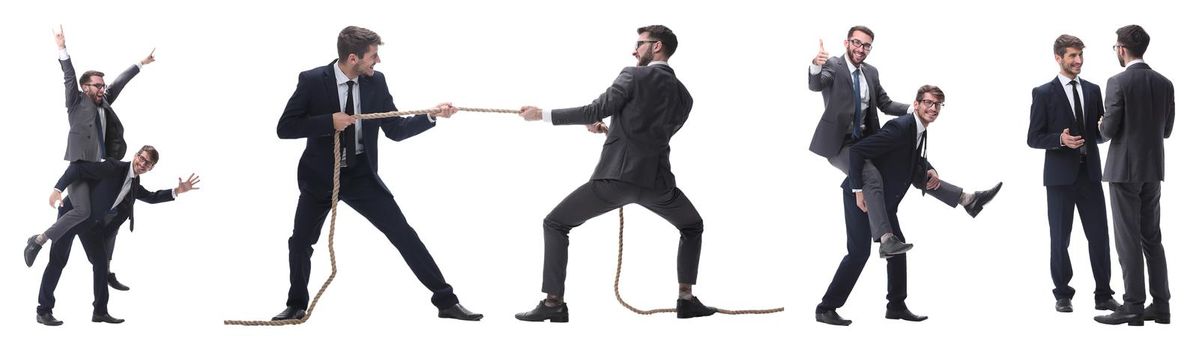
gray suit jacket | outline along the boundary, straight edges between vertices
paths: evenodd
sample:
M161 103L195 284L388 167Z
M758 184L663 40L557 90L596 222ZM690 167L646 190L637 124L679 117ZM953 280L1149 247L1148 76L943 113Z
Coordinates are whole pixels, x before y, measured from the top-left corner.
M1164 139L1171 135L1175 114L1174 88L1172 82L1143 63L1136 63L1107 81L1106 111L1100 126L1101 137L1105 140L1110 140L1107 161L1102 181L1124 183L1160 182L1164 180Z
M687 89L676 77L672 68L665 64L659 65L631 67L624 68L610 87L589 105L574 108L556 109L551 112L554 125L573 124L592 124L607 116L612 116L606 140L592 179L615 179L648 188L675 188L675 180L669 161L670 148L669 141L688 119L693 100Z
M854 116L854 102L853 78L849 70L848 61L841 57L831 57L821 68L821 72L816 75L809 74L809 90L822 92L825 110L816 129L809 148L813 152L824 157L829 158L837 155L842 147L847 133L851 130ZM907 113L909 105L892 101L880 84L878 70L864 61L861 68L862 75L869 87L869 103L867 108L862 111L866 129L862 131L864 137L879 131L878 109L889 115L900 116Z
M71 59L59 60L64 74L65 100L70 128L67 139L67 147L64 158L68 161L97 161L103 158L124 159L127 147L123 135L124 129L118 117L109 104L117 99L124 86L141 70L134 64L108 85L105 100L102 104L98 105L80 91L76 74ZM98 109L104 109L106 118L105 143L107 154L101 155L99 136L95 123Z

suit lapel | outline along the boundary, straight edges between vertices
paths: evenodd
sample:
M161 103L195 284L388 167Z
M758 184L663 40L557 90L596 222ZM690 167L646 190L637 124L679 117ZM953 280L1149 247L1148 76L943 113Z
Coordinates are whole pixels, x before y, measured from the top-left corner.
M324 80L323 85L326 90L326 97L329 101L329 105L332 106L331 113L335 113L341 111L340 100L337 83L333 70L338 68L336 66L336 60L324 70L323 78Z
M359 89L359 103L360 109L359 114L378 112L372 109L374 97L374 89L373 87L374 81L371 77L363 76L358 77Z

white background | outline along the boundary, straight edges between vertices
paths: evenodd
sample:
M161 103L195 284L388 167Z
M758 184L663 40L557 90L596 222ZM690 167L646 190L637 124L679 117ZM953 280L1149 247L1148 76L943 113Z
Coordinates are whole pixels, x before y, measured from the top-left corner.
M469 347L569 348L698 346L997 348L1015 345L1159 345L1183 342L1195 313L1195 240L1184 220L1195 189L1181 181L1197 175L1187 156L1196 148L1192 135L1193 29L1180 7L1163 1L990 3L902 2L779 3L775 2L479 2L435 1L255 3L247 1L8 3L0 17L0 65L7 73L0 89L8 132L0 140L6 165L2 175L5 260L0 266L0 323L2 347L95 345L143 348L276 347ZM277 139L274 126L300 72L334 60L336 33L348 24L371 28L384 38L378 70L386 72L399 109L421 109L446 101L468 107L570 107L590 102L629 64L638 26L665 23L678 34L681 46L671 63L696 100L688 125L672 140L674 172L705 218L706 234L697 295L710 305L726 308L787 307L783 314L679 320L633 315L612 300L617 215L603 215L574 230L567 300L573 312L570 324L528 324L511 318L539 301L542 251L541 219L559 200L590 177L603 139L578 127L552 127L508 115L461 113L410 141L381 143L381 175L468 309L487 314L478 324L438 319L428 295L381 233L343 204L337 233L339 275L307 325L279 328L223 327L223 319L265 319L283 309L287 288L287 249L296 197L295 167L305 142ZM1121 69L1111 51L1116 27L1141 23L1153 37L1145 60L1176 83L1177 119L1173 138L1166 142L1169 180L1163 184L1162 227L1169 258L1174 326L1108 327L1092 322L1090 272L1081 225L1076 225L1072 249L1076 313L1054 312L1041 152L1025 145L1031 89L1054 78L1053 39L1066 32L1087 42L1082 77L1100 85ZM911 242L909 306L930 319L920 324L884 320L885 263L872 257L842 314L856 322L846 329L815 323L812 314L845 250L839 172L806 149L823 108L820 94L806 90L806 71L820 39L838 56L848 27L866 24L878 34L870 57L892 98L908 103L920 84L939 84L947 93L947 107L931 129L930 157L945 178L972 191L1005 181L1004 189L977 219L912 193L903 204L900 219ZM122 232L113 268L133 291L112 293L111 313L129 320L122 325L91 324L90 268L78 245L59 285L56 316L67 323L54 329L34 323L37 287L49 253L44 250L32 269L24 267L17 253L29 235L45 230L55 216L44 199L62 170L67 125L52 30L62 22L77 70L100 69L112 78L156 47L158 62L146 67L115 102L131 151L144 144L157 145L163 160L142 182L149 188L167 188L193 171L203 178L201 189L161 206L139 204L137 233ZM672 227L639 206L628 210L625 299L644 308L674 306L676 233ZM312 292L328 273L323 237L313 258ZM1112 287L1124 291L1113 245Z

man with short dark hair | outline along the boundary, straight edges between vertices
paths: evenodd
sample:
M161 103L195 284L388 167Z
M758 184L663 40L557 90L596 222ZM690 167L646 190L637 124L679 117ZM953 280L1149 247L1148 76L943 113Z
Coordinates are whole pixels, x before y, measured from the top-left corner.
M86 71L77 81L72 61L66 50L65 36L60 25L59 31L54 34L59 52L59 62L63 70L67 111L70 127L65 158L68 162L100 162L106 159L122 159L126 152L123 125L111 105L117 98L127 83L140 72L142 67L155 61L153 51L145 58L130 67L115 79L111 85L105 84L104 73L92 70ZM78 182L69 185L66 189L77 202L73 209L67 211L44 232L30 237L23 252L25 262L30 268L43 245L48 241L60 239L71 229L93 215L90 209L90 183ZM108 276L109 284L120 291L129 289L116 279L115 273Z
M311 272L312 246L318 241L323 223L331 208L334 166L333 149L335 131L341 131L340 186L340 201L344 201L361 214L385 235L423 285L433 292L432 302L439 310L438 317L474 321L484 317L462 307L452 288L446 281L433 258L406 219L378 173L379 154L378 145L380 130L391 140L401 141L435 127L437 117L448 118L458 110L448 103L438 105L434 114L409 117L357 120L356 114L397 111L383 74L373 69L380 60L377 49L383 43L375 31L350 25L341 31L337 41L338 59L327 65L300 73L297 86L278 122L277 133L280 139L307 138L307 145L300 159L298 169L299 198L295 215L293 234L289 240L290 289L285 309L272 319L303 319L309 302L308 284Z
M521 321L569 322L569 314L564 295L569 237L569 231L590 219L629 204L638 204L659 215L677 228L680 233L677 260L679 296L676 302L678 318L702 317L712 315L716 310L703 304L691 292L697 278L703 228L702 218L685 194L677 187L670 165L670 139L686 122L692 107L692 97L667 62L678 46L677 37L669 28L659 25L640 27L633 54L638 66L624 68L610 87L592 103L581 107L547 110L531 106L522 107L520 115L528 121L542 120L557 125L587 125L590 132L608 133L599 161L590 180L565 198L546 217L543 222L544 256L542 292L547 296L530 311L514 315ZM608 116L612 117L610 130L601 120Z
M1091 268L1095 282L1095 309L1115 311L1121 305L1112 298L1114 292L1110 286L1111 267L1108 230L1100 169L1098 120L1104 111L1099 86L1079 77L1084 60L1083 55L1084 43L1078 38L1071 35L1061 35L1055 41L1053 48L1054 56L1060 68L1059 73L1053 80L1032 90L1032 102L1027 140L1029 147L1045 150L1044 175L1050 232L1050 265L1056 303L1055 308L1058 312L1073 312L1071 300L1076 291L1068 285L1073 273L1068 251L1075 207L1077 208L1087 241Z
M192 174L186 181L180 178L177 188L152 192L146 190L140 183L140 176L150 171L158 161L158 151L151 146L144 146L130 163L112 159L102 162L74 162L70 164L55 186L49 200L52 207L59 207L60 214L71 210L73 205L89 205L94 209L82 224L72 227L62 238L52 241L49 262L43 276L39 292L36 322L49 326L57 326L63 324L51 314L55 304L54 293L68 258L75 236L79 237L89 261L93 268L93 290L95 298L92 322L120 323L125 320L110 316L107 308L109 264L117 232L127 219L130 223L130 230L134 230L134 198L151 204L172 201L179 195L198 188L199 178ZM73 193L66 199L62 199L62 192L72 184L82 181L91 182L91 193L86 204Z
M825 110L815 130L809 150L825 158L835 167L845 173L849 171L849 148L856 142L877 132L880 124L878 111L897 116L912 113L911 106L893 101L881 86L878 71L874 66L864 62L873 48L874 32L865 26L855 26L849 29L844 45L846 52L843 57L829 57L821 39L820 48L809 69L808 86L811 91L822 92ZM870 207L880 208L885 206L880 176L874 164L865 162L862 187L854 189L857 206L869 215L872 236L874 241L880 242L879 253L884 258L903 254L914 246L896 238L894 226L883 211L868 211ZM942 182L942 186L926 191L952 208L961 203L971 217L975 217L1000 189L1002 182L989 190L969 193L947 182Z
M1147 320L1162 324L1170 323L1169 291L1165 253L1161 240L1160 215L1161 183L1164 179L1164 139L1171 136L1175 114L1174 86L1170 80L1151 68L1142 60L1151 38L1139 25L1130 25L1117 29L1117 43L1113 47L1120 65L1128 68L1107 81L1107 107L1099 128L1100 136L1105 140L1111 140L1103 180L1109 183L1116 248L1122 270L1125 290L1123 307L1108 315L1096 316L1095 320L1101 323L1141 326ZM1148 273L1149 292L1153 298L1152 304L1145 306L1146 269Z

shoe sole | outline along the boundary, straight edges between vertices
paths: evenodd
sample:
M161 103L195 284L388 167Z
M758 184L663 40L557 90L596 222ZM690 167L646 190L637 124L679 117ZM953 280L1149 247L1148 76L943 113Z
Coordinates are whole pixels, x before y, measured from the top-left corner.
M567 316L565 317L551 317L540 319L529 319L517 317L518 320L529 322L541 322L548 321L552 323L565 323L569 322L569 317Z
M482 319L484 315L478 315L466 318L458 318L450 316L443 315L439 315L439 318L450 319L454 319L468 321L478 321Z

